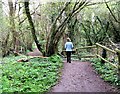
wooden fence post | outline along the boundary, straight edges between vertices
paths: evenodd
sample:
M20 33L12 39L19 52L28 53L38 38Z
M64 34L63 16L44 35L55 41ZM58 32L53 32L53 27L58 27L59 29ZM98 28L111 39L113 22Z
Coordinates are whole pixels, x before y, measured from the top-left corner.
M99 52L98 48L98 45L96 45L97 51L97 56ZM97 57L98 59L98 56Z
M120 80L120 50L116 49L117 54L118 58L118 77Z
M103 47L102 56L104 59L108 56L107 55L106 48L105 50ZM103 64L106 62L102 59L101 62Z

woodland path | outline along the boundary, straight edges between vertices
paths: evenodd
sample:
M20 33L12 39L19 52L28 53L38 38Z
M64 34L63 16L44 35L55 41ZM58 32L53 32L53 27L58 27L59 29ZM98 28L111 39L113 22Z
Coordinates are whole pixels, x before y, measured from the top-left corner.
M53 87L52 92L116 92L117 90L116 88L107 83L103 81L95 71L89 62L71 61L73 62L71 63L66 63L64 60L64 66L62 71L62 75L57 85Z
M66 63L66 61L64 61L64 66L62 70L61 76L58 83L51 89L51 92L116 92L117 90L117 89L106 82L100 78L100 77L95 71L90 63L91 62L83 62L77 61L73 61L70 63ZM36 50L33 50L33 52L29 52L28 55L35 56L36 56L40 55L40 51L39 53L38 49L34 49Z

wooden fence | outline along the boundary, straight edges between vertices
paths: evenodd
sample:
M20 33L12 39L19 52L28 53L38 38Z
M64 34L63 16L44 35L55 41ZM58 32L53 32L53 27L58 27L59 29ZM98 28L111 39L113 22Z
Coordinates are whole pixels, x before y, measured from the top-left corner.
M103 61L108 63L112 65L114 67L118 69L118 75L120 78L120 50L118 49L113 50L108 48L108 47L102 45L98 43L95 44L97 45L90 46L80 47L74 50L76 50L76 53L78 49L89 49L96 48L96 50L97 50L95 54L92 55L82 56L82 58L90 57L89 58L97 56L95 57L100 58L102 59L100 60L104 60ZM116 55L118 59L118 63L116 64L114 64L106 59L106 55L105 57L100 55L99 54L99 48L101 48L105 51L107 51Z

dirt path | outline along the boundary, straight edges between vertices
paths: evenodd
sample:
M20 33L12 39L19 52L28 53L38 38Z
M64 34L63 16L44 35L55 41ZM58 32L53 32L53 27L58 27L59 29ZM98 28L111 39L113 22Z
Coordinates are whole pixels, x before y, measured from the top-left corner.
M52 92L112 92L116 91L116 88L115 88L111 86L107 83L102 80L98 75L99 74L96 74L89 62L88 62L72 61L72 63L68 63L64 62L64 67L62 71L62 75L60 80L58 84L57 85L53 87Z
M100 78L98 74L97 75L90 63L88 62L72 61L72 63L66 63L64 60L64 67L62 71L62 75L60 80L57 85L53 87L52 92L113 92L117 91L117 89L113 87L109 84L105 82ZM39 49L34 49L34 51L33 52L29 52L28 55L33 56L38 56L42 54L37 50Z

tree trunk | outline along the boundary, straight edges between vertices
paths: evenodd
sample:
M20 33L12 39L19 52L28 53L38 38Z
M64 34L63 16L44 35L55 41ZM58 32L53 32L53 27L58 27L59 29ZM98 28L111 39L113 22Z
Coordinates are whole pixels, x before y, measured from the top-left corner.
M15 15L15 11L12 0L8 0L9 9L9 13L10 25L10 29L12 33L12 38L13 44L13 48L17 53L18 51L19 43L16 41L18 41L18 37L17 39L18 35L15 29L15 23L14 19Z
M26 15L28 19L30 26L31 31L34 42L35 40L36 45L40 52L42 52L44 56L44 51L41 45L40 43L39 45L39 42L35 33L35 28L33 23L32 18L30 14L29 7L29 0L27 1L25 0L24 3Z
M120 17L119 17L119 10L117 12L118 13L118 19L117 16L115 15L115 13L113 13L113 11L110 9L109 5L107 4L107 2L104 3L105 3L113 19L114 19L114 21L111 20L111 24L113 26L113 30L114 30L113 35L114 35L114 40L115 40L115 42L120 42L120 32L119 32L120 20L119 19ZM117 23L118 24L118 27L116 26L116 24L114 25L114 23ZM118 4L118 7L119 7L119 5L120 3L115 4L117 5ZM119 8L118 8L119 9ZM115 22L114 22L115 21Z
M74 41L75 43L75 34L74 30L75 32L75 27L77 23L77 18L73 19L71 19L71 22L68 26L69 33L69 37L73 43ZM71 37L71 35L72 35L72 36Z
M87 45L90 46L93 44L90 37L90 33L86 28L82 22L81 24L85 32L86 36L85 36L87 40Z
M8 45L9 34L9 32L6 37L6 39L5 37L1 44L2 50L1 48L2 52L2 55L0 56L4 57L8 55L9 53L9 49L7 43Z
M70 3L71 2L67 2L63 8L58 16L53 23L51 30L51 34L47 43L47 48L46 55L49 56L50 56L56 53L57 51L57 49L59 41L64 33L65 31L66 26L67 22L69 22L70 19L72 19L70 18L74 16L81 10L86 6L84 5L88 5L87 4L86 0L84 1L82 1L78 3L79 2L75 2L74 6L71 12L69 12L69 14L67 16L58 27L56 24L57 24L57 20L61 17L63 12L64 12L67 7L68 9L68 7Z

